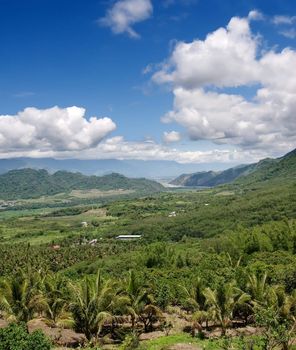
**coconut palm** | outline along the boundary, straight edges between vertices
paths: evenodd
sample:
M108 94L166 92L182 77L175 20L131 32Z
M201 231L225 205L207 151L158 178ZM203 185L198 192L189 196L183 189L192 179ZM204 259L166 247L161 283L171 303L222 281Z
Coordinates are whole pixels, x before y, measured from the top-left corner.
M237 288L234 283L228 283L219 286L215 291L207 287L204 291L204 293L206 300L206 304L208 307L208 312L210 316L214 321L218 321L221 327L223 337L226 333L227 329L231 322L233 317L233 313L236 306L242 305L246 303L250 300L250 296Z
M153 323L162 317L162 313L159 307L155 306L155 301L153 295L149 293L148 288L146 288L136 276L134 271L129 271L129 274L127 282L126 293L129 299L129 302L127 306L127 311L131 318L132 328L134 329L136 324L136 320L143 322L145 332L147 332L153 328Z
M189 288L182 286L181 285L185 299L185 308L188 310L193 312L198 310L201 311L205 311L206 307L206 299L203 292L205 288L203 282L199 276L193 283L193 285Z
M205 321L206 325L206 328L208 328L209 314L207 311L206 298L204 294L205 287L202 280L198 277L190 288L182 287L185 299L185 307L187 310L192 312L191 317L192 324L193 336L195 335L195 330L198 330L200 336L202 336L202 326Z
M45 279L43 285L43 291L45 298L46 303L46 307L44 313L46 320L52 323L53 325L64 328L70 328L74 327L75 322L74 321L73 316L69 309L69 292L67 282L62 278L58 275L50 274Z
M118 289L116 283L110 280L103 280L99 271L95 280L87 276L83 281L76 284L72 284L71 287L72 301L70 305L70 310L72 311L76 328L84 333L89 340L94 336L98 336L106 322L112 322L119 310L125 306L128 300L117 292Z
M42 281L40 273L31 274L27 278L22 272L9 279L5 279L0 282L0 309L7 320L12 321L17 321L26 322L34 318L36 315L41 314L46 307L46 302L40 288Z
M260 277L254 274L248 276L248 280L247 289L249 294L250 294L253 304L259 304L261 305L266 304L267 300L268 300L268 296L270 292L270 288L268 284L267 283L267 272Z
M136 320L138 316L137 311L138 313L138 306L142 299L146 293L146 292L143 287L139 280L136 276L133 270L129 270L128 278L126 282L126 293L129 299L129 303L127 308L127 312L130 316L131 318L132 328L134 329L136 324Z

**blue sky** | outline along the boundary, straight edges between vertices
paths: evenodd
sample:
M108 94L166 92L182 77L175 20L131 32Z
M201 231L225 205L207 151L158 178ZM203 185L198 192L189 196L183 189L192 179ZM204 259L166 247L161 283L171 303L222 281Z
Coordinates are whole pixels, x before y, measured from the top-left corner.
M296 2L291 0L111 0L0 0L0 31L1 41L0 74L0 155L7 158L21 155L90 158L174 159L182 162L233 162L250 161L266 156L279 155L296 146L293 127L295 104L293 100L286 111L273 116L261 106L276 103L279 112L283 110L291 90L283 97L276 95L275 83L267 79L268 74L283 76L267 53L272 52L292 71L289 75L292 88L295 81L293 66L295 61L296 27ZM212 60L208 57L200 58L209 48L203 49L203 44L192 53L192 85L188 79L191 71L184 73L184 64L187 53L177 49L179 43L193 45L197 41L205 43L206 36L220 28L225 28L233 17L246 19L251 11L255 15L247 20L253 43L257 41L256 56L247 60L220 62L204 69L211 71L223 69L224 65L250 65L250 73L225 69L227 77L206 75L202 81L200 67ZM245 107L257 116L248 121L246 116L239 119L244 111L235 114L223 130L220 118L226 118L220 111L220 104L214 107L219 113L204 108L204 103L211 103L207 92L218 94L210 98L217 102L222 94L229 96L240 95L247 101L251 101L261 88L268 88L270 99L261 103L260 111L250 106ZM74 125L63 112L67 108L74 106L84 108L77 119L82 119ZM102 123L84 124L92 116L110 118ZM123 7L122 13L128 17L118 30L116 16ZM135 6L124 7L130 1L139 2L141 15L125 11L134 11ZM229 106L222 101L222 108L243 108L242 100ZM254 66L265 55L268 62L260 64L265 70L264 74ZM26 126L16 135L11 134L22 122ZM290 54L288 58L282 57L281 51L289 46ZM240 36L233 34L238 43L245 40L246 32ZM269 132L262 131L266 122L273 126ZM61 127L48 131L54 125L65 125L65 134ZM242 49L252 50L250 39ZM86 127L85 132L77 138L78 129ZM27 107L34 107L33 111L21 114ZM255 78L247 80L244 75L254 74ZM242 75L241 79L233 79L232 75ZM237 123L239 130L229 131ZM188 121L188 110L193 120ZM31 117L31 113L37 113L38 117ZM171 117L163 118L170 111ZM55 106L59 108L54 111L49 110ZM241 134L246 129L247 137ZM220 54L214 50L211 55ZM180 57L173 59L174 53ZM257 129L254 135L250 130Z

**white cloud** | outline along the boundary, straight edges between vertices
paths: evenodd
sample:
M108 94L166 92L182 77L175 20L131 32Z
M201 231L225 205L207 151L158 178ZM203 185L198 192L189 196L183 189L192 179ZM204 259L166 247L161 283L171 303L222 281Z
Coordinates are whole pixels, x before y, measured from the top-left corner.
M135 38L139 38L139 35L132 27L135 23L143 21L151 17L153 10L151 0L119 0L108 10L105 17L99 20L99 24L110 27L115 34L126 33L131 37Z
M73 158L82 159L116 159L127 160L131 159L140 160L167 160L176 161L180 163L209 163L213 162L228 163L248 163L260 160L267 154L260 151L242 151L238 149L231 150L225 149L214 149L203 151L185 151L159 144L152 140L146 141L127 141L121 136L116 136L103 141L96 146L90 149L57 151L50 149L45 150L31 149L23 149L7 152L1 149L0 154L0 158L15 157L53 157L59 159Z
M292 39L296 38L296 29L292 28L289 29L283 30L282 29L279 33L284 36L290 39Z
M107 135L117 127L110 118L101 118L91 117L88 121L85 117L85 108L74 107L64 108L55 107L41 110L36 108L27 108L16 115L0 115L0 148L2 153L25 152L33 151L42 153L48 151L56 152L82 150L94 147Z
M181 136L180 133L175 131L170 131L172 132L164 132L163 137L165 143L172 143L177 142L181 140Z
M282 25L282 24L286 25L290 25L296 22L296 16L292 16L276 15L278 16L274 16L272 22L276 25Z
M296 146L296 72L294 68L296 64L296 51L288 47L280 52L270 51L260 54L260 42L257 37L252 34L248 18L241 18L233 17L226 28L220 28L210 34L203 40L195 40L189 43L181 42L177 43L169 59L164 63L162 68L153 75L153 80L160 84L167 83L171 85L174 96L174 108L162 118L163 122L176 122L182 125L187 130L191 140L211 140L218 144L224 143L238 146L242 149L264 149L275 153L280 151L284 152ZM242 86L254 90L254 98L250 100L245 98L242 94ZM231 88L231 92L226 88Z
M253 10L249 12L248 17L248 18L251 22L252 20L255 21L263 20L264 18L263 14L259 11L257 10Z
M153 80L159 83L171 82L175 85L190 88L215 85L220 87L227 86L236 86L253 83L257 81L258 73L259 68L255 59L257 46L257 40L252 36L249 25L248 20L235 17L233 17L226 28L220 28L214 32L209 34L204 41L200 40L195 40L191 43L179 42L175 47L172 55L162 69L154 74Z
M19 119L20 112L18 116L0 116L0 126L1 130L0 139L0 159L8 158L23 157L43 158L52 157L58 159L116 159L127 160L131 159L140 160L169 160L181 163L210 163L214 162L221 163L247 163L254 162L266 157L267 153L259 150L257 151L250 150L246 151L242 151L238 149L214 149L203 151L192 150L188 151L181 150L157 143L151 139L146 141L127 141L121 136L117 136L100 141L97 139L98 144L88 147L80 144L80 148L71 146L74 135L69 138L69 133L61 132L66 130L64 126L59 130L56 129L57 134L54 139L49 134L55 131L50 129L46 134L35 131L35 122L31 124ZM57 147L57 140L67 136L64 141L64 145ZM52 117L52 123L57 123L56 119ZM46 129L45 123L43 125L40 129ZM3 119L9 117L9 122ZM4 134L5 140L1 139ZM61 121L61 125L65 122ZM102 136L102 129L100 133Z
M278 16L274 16L272 20L273 23L281 28L278 33L281 35L285 36L287 38L292 39L296 38L296 29L294 28L294 24L296 24L296 16L286 16L280 15Z

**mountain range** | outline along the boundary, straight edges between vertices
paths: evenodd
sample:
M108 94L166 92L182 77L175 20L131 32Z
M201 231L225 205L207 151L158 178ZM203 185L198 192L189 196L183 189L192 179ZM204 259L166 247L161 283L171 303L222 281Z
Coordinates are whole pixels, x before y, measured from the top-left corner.
M12 170L4 174L0 175L0 199L5 200L36 198L46 195L54 195L60 193L66 193L75 190L85 190L96 189L104 191L113 190L131 190L143 193L149 193L158 192L165 189L162 185L155 181L149 180L143 178L135 179L131 179L119 174L114 173L100 177L96 176L87 176L80 173L73 173L64 171L60 171L50 174L46 170L24 169Z
M96 189L104 191L109 190L131 190L143 193L151 193L163 191L164 187L159 183L155 181L142 178L129 178L117 173L113 173L102 176L97 176L93 175L89 176L78 172L72 172L61 170L51 173L44 169L36 169L27 168L11 170L0 175L0 198L4 200L26 198L37 198L44 195L52 195L60 193L68 193L74 190L83 190ZM290 179L295 180L296 172L296 149L282 157L274 159L268 158L252 164L238 166L221 171L205 171L181 175L169 183L176 186L185 187L205 186L212 187L229 183L244 185L249 185L274 180L284 181ZM6 166L16 165L15 160L11 161L11 165L7 159ZM18 165L24 165L20 159ZM68 165L75 163L69 160ZM53 160L53 164L56 164L56 160ZM105 164L109 164L107 160Z
M245 184L251 184L274 179L295 178L296 174L296 149L283 156L275 159L267 158L262 160L257 163L237 166L223 171L206 171L187 174L183 174L171 181L170 184L177 186L187 187L206 186L211 187L228 183L235 181L236 183Z
M35 169L46 169L49 173L53 173L62 170L70 172L79 172L85 175L95 175L100 176L112 173L119 173L128 177L142 177L156 179L162 179L167 178L172 179L183 173L190 173L212 169L220 170L225 169L225 165L217 163L205 164L195 164L191 163L187 164L182 164L174 161L148 160L119 160L115 159L97 160L63 159L45 158L13 158L9 159L0 159L0 175L11 170L28 168Z

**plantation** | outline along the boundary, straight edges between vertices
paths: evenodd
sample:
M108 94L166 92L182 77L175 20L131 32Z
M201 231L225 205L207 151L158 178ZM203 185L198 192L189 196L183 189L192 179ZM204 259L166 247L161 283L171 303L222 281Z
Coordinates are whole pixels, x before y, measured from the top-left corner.
M83 346L96 349L107 345L122 349L162 349L189 344L197 349L291 349L295 337L296 297L296 201L294 180L270 185L259 184L252 188L235 184L204 190L178 190L137 198L94 203L66 208L23 211L3 211L0 223L1 240L0 249L0 298L0 319L25 324L38 321L39 326L54 345ZM116 237L122 234L141 235L141 239L130 241L118 241ZM154 334L158 334L155 340L145 340L145 334ZM65 332L69 332L76 340L67 342Z

